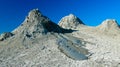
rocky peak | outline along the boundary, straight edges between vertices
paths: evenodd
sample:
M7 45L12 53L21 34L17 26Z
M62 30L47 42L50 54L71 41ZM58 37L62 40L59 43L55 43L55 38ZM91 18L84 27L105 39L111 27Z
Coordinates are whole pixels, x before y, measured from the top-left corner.
M47 30L43 27L42 22L44 22L49 21L47 18L43 17L39 10L38 9L34 9L30 11L28 15L24 21L18 28L13 31L15 34L28 34L29 32L29 36L30 35L37 33L41 33L44 34ZM47 21L45 21L45 20L46 20Z
M104 31L109 30L114 30L112 29L116 30L114 29L119 29L119 26L116 20L114 19L106 19L106 20L102 22L102 24L97 27Z
M22 34L32 36L37 36L46 34L48 32L52 32L50 31L56 32L60 32L58 25L54 23L50 20L49 21L49 17L48 19L46 16L42 15L38 9L35 9L31 10L25 20L18 28L13 31L14 34Z
M30 18L34 16L35 17L42 16L41 12L37 9L34 9L30 11L28 17L30 17Z
M58 24L59 24L59 26L63 27L61 28L71 29L75 29L78 25L82 24L83 25L84 24L79 18L72 14L68 14L70 15L64 17L60 20Z

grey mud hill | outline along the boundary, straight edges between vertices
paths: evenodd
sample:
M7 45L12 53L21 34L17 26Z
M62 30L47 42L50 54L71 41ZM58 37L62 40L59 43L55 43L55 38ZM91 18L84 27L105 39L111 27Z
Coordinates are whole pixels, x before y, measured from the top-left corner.
M10 32L4 32L4 33L0 35L0 67L120 67L120 41L120 29L118 24L116 20L112 19L108 19L102 22L103 23L95 27L88 26L83 23L79 18L72 14L69 15L64 17L60 20L58 24L57 24L52 21L47 17L42 14L38 9L34 9L30 11L22 24L12 31Z

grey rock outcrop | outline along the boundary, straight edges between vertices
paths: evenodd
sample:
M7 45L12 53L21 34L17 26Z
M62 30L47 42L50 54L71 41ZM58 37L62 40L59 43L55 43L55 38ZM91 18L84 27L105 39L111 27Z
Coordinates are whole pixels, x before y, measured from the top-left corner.
M98 26L99 29L103 31L115 30L119 30L119 26L116 20L114 19L106 19L106 20L102 22L102 24Z
M13 33L18 34L23 34L31 36L35 36L36 37L47 34L49 32L58 32L58 33L62 32L62 28L60 28L57 24L53 23L50 19L49 21L49 17L48 19L47 17L42 15L40 11L38 9L35 9L31 10L25 20L18 28L13 31Z
M13 36L14 34L10 32L6 32L0 35L0 41L2 41L8 38Z
M74 29L78 26L80 25L84 25L84 23L77 17L72 14L68 14L70 15L64 17L59 21L58 25L62 27L62 28L69 29Z
M24 22L17 28L13 31L13 33L18 34L30 34L31 35L35 33L36 35L40 33L40 34L44 34L48 31L43 27L42 23L47 22L50 20L45 18L41 15L41 14L38 9L34 9L30 11L28 16L26 18ZM39 20L39 21L38 22L38 20Z

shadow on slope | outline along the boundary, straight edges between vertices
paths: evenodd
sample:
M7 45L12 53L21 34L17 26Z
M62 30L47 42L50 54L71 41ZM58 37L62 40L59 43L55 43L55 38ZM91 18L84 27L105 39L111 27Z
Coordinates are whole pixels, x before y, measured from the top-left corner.
M78 30L66 29L65 29L61 27L53 22L49 20L48 22L42 21L45 23L42 23L44 28L47 29L48 32L60 33L64 33L62 34L67 33L71 33L75 31L76 31ZM45 17L45 16L44 15L44 17Z

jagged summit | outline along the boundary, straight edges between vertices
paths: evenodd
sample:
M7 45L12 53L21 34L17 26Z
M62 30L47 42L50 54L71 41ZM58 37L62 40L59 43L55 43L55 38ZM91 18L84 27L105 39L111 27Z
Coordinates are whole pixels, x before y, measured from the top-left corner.
M98 26L99 29L104 31L113 30L118 30L119 28L119 26L116 20L114 19L106 19L106 20L102 22L102 24Z
M43 15L42 14L38 9L34 9L32 10L31 10L25 20L18 28L13 31L13 33L18 34L22 33L23 34L27 34L31 36L35 36L47 34L45 33L49 32L59 32L57 33L61 32L60 28L61 29L57 24L53 23L50 19Z
M41 11L40 13L39 9L34 9L30 11L28 15L28 17L32 18L33 17L37 17L42 16Z
M28 14L29 19L30 18L35 17L37 18L43 15L42 14L39 10L40 9L35 9L31 10Z
M58 26L61 26L62 28L71 29L75 29L78 25L82 24L80 25L84 25L84 24L79 18L72 14L68 14L70 15L64 17L60 20L58 24L60 25Z

